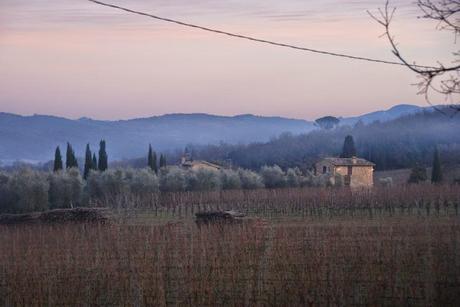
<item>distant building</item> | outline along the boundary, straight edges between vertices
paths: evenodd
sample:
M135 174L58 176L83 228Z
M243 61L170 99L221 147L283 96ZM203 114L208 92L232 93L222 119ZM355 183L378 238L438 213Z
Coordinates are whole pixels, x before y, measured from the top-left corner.
M205 161L199 160L194 160L190 159L188 155L184 155L181 160L181 167L188 169L196 170L200 169L215 170L219 170L223 168L219 165Z
M345 185L352 187L366 187L373 186L373 173L375 164L364 159L355 157L349 158L341 158L327 157L329 158L324 158L315 164L315 175L328 174L334 175L338 174L343 176Z

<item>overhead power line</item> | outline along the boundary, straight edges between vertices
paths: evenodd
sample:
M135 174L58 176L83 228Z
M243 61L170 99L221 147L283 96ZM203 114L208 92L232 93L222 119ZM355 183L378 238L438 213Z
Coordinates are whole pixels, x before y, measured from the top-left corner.
M152 18L158 20L183 26L223 35L236 38L243 39L255 42L272 45L280 47L289 48L314 53L355 60L402 66L406 66L406 64L398 62L378 59L358 56L334 52L303 47L259 38L243 35L233 33L216 29L206 27L184 22L178 20L162 17L148 13L134 10L116 5L95 0L87 0L96 4L120 10L130 13ZM415 64L411 66L422 68L434 68L429 66L415 65Z

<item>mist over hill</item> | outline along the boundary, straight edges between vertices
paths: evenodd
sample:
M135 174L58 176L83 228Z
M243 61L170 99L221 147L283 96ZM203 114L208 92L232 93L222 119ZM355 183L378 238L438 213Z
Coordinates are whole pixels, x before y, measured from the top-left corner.
M215 145L190 147L196 158L213 161L231 161L235 165L245 168L257 170L266 165L278 165L285 169L291 167L308 168L321 157L330 156L337 156L341 153L345 137L350 134L355 140L357 155L375 163L375 170L410 168L416 165L430 166L433 160L434 149L437 147L441 153L443 164L452 166L460 163L460 114L451 109L446 108L441 112L428 110L402 116L389 121L377 121L367 124L362 121L353 126L345 125L329 130L317 130L301 135L283 134L278 137L267 142L262 142L245 145Z
M83 156L85 146L89 141L94 151L97 147L99 140L103 138L107 141L110 159L114 160L144 156L149 143L158 151L163 151L183 148L189 144L203 145L223 143L234 144L246 144L254 142L265 142L286 132L296 135L303 134L316 129L313 122L305 120L271 117L256 116L251 114L232 116L220 116L205 114L170 114L152 117L113 121L96 120L85 118L74 120L60 117L44 115L23 116L7 113L0 113L0 161L7 163L18 160L37 162L49 161L53 158L55 147L59 145L64 150L66 142L71 142L78 156ZM380 111L349 118L340 118L343 124L353 125L360 120L365 123L376 121L387 121L403 115L420 111L421 107L406 105L398 105L386 111Z
M402 116L408 115L420 112L422 110L431 110L434 108L430 107L423 108L418 106L406 104L400 104L393 107L387 110L382 110L369 113L359 116L345 118L341 118L340 125L353 125L360 121L365 124L368 124L377 121L383 122L392 120L398 118Z
M251 115L242 115L230 117L201 114L175 114L127 120L113 121L94 120L86 118L74 120L58 117L42 115L24 116L4 113L0 113L0 161L17 160L46 161L53 158L55 147L59 145L64 150L66 142L71 142L78 156L83 156L84 146L89 142L95 150L100 139L105 139L108 145L110 160L143 156L150 142L157 151L169 150L183 147L190 143L197 144L215 144L220 142L237 143L247 143L255 141L266 141L286 131L296 134L308 132L314 127L312 123L302 120L289 119L277 117L263 117Z

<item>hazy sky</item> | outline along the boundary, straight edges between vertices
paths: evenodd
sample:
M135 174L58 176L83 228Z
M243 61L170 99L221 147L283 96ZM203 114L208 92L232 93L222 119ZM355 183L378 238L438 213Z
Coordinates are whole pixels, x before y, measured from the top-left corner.
M84 0L0 0L0 111L24 114L51 114L73 118L85 116L100 119L117 119L176 113L201 112L226 115L249 113L313 119L321 115L352 115L389 107L398 103L426 104L424 98L416 95L417 88L410 86L418 80L412 73L401 67L353 61L258 44L181 27L99 6ZM393 60L387 41L378 37L383 31L366 13L366 9L374 10L383 5L384 0L351 1L325 0L318 1L302 0L105 0L135 9L229 31L309 47L384 59ZM393 30L406 56L422 64L435 64L434 59L447 62L455 46L451 35L434 30L435 24L416 18L418 12L412 0L392 1L398 8Z

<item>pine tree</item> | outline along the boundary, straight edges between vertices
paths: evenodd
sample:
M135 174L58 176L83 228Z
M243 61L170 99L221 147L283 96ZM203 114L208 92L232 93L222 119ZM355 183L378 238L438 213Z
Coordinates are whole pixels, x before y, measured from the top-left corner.
M434 183L441 183L443 179L440 156L438 148L436 146L434 153L432 169L432 173L431 182Z
M351 135L347 135L344 141L342 153L340 157L343 158L350 158L357 155L353 137Z
M98 165L96 155L94 152L92 158L92 162L91 169L94 170L98 170Z
M73 149L70 143L67 143L66 158L66 169L73 168L73 167L78 168L78 163Z
M98 168L101 171L105 171L108 167L108 157L106 151L106 144L105 140L101 140L100 143L99 155Z
M63 169L63 165L62 158L59 146L57 146L55 151L54 166L53 171L56 172Z
M162 154L161 153L159 163L160 169L164 168L164 166L165 168L167 163L166 161L166 157Z
M93 166L92 155L89 144L87 144L86 149L85 155L84 174L83 178L86 180L88 177L89 173Z

